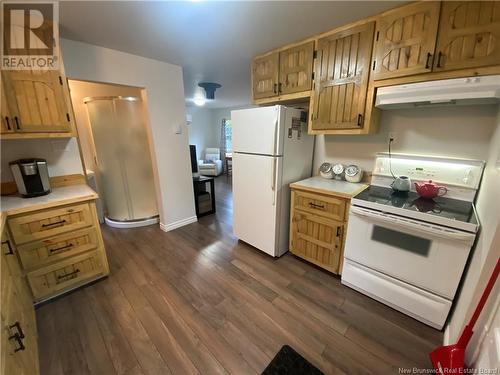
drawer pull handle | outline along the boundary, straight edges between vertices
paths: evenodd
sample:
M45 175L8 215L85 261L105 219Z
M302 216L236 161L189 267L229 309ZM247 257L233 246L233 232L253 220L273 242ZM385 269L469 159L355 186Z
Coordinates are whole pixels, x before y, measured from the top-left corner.
M18 348L14 349L14 352L24 351L25 349L25 347L23 343L22 339L19 335L18 333L15 334L9 337L9 340L13 340L12 339L16 340L18 345L19 345Z
M9 251L4 254L5 255L12 255L14 254L13 251L11 244L9 240L5 240L7 241L3 241L2 244L7 244L8 250Z
M68 249L74 246L73 245L71 242L70 244L57 248L48 250L51 252L49 253L52 253L56 252L66 249Z
M318 209L324 210L325 208L325 206L323 205L319 205L311 202L310 201L309 206L313 208Z
M18 320L14 324L9 326L10 329L16 328L17 332L15 335L17 335L22 339L26 338L25 337L24 333Z
M62 225L67 222L65 221L67 220L62 220L52 223L46 224L42 224L42 227L50 227L56 225Z
M57 276L58 281L59 280L64 279L71 276L77 277L76 276L80 271L81 270L77 269L76 270L66 274Z

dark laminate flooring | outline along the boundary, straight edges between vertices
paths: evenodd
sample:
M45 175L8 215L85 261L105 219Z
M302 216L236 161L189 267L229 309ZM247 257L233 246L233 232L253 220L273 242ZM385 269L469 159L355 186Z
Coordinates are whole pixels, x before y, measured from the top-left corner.
M217 214L202 218L198 222L167 233L161 231L158 226L126 230L102 227L111 270L110 277L37 308L41 373L45 375L70 374L216 374L256 374L261 372L284 344L288 344L326 374L379 374L398 373L398 367L429 367L428 352L441 342L441 333L341 285L340 279L289 254L274 260L232 236L231 218L232 210L231 185L224 175L216 179Z

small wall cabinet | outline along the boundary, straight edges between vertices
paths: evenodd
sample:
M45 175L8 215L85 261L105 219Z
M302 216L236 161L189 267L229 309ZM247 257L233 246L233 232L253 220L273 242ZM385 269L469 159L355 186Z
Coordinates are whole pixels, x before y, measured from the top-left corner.
M393 10L378 18L377 23L374 51L374 59L372 63L373 77L376 80L398 77L430 72L432 68L433 58L436 42L436 36L438 27L440 7L440 2L418 2L411 5Z
M451 71L469 68L500 65L500 3L493 1L445 1L441 2L420 2L391 11L377 19L377 26L373 66L373 79L378 80L441 71Z
M255 58L252 64L252 81L253 97L254 101L260 99L277 97L311 90L314 52L314 42L310 41L305 43L293 46L279 51L275 51Z
M71 110L65 98L65 90L63 77L59 71L35 71L13 70L11 71L2 71L2 81L5 91L8 113L2 113L2 118L10 123L11 130L21 133L71 132L72 126L72 117Z
M253 82L252 86L253 90L253 96L254 100L257 99L272 97L278 95L279 64L279 53L275 52L265 56L254 59L252 66L252 76Z
M496 1L444 1L442 5L441 16L439 27L434 68L443 71L485 66L491 66L500 64L500 2Z

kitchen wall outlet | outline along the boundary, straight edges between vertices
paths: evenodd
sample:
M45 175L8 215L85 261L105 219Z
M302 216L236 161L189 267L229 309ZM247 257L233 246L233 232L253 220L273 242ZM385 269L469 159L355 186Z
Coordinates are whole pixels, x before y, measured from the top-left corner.
M393 143L395 143L397 139L397 133L395 132L389 132L387 138L387 142L390 142L392 140Z

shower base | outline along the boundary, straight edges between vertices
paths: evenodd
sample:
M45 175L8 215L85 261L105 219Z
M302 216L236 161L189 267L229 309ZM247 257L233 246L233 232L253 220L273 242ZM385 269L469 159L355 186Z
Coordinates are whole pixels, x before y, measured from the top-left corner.
M122 221L116 220L106 217L105 218L105 223L110 227L123 229L140 227L152 225L159 223L159 216L155 216L147 218L143 219L133 220Z

